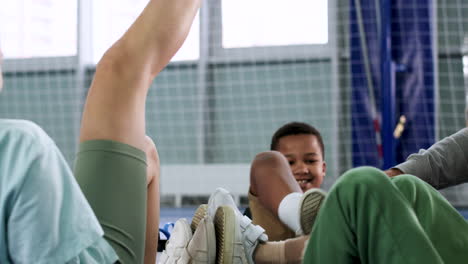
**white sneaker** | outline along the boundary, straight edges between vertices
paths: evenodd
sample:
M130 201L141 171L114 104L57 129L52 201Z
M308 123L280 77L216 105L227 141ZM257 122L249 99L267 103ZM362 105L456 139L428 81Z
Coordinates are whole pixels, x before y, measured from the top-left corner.
M189 243L192 238L192 232L189 224L186 219L183 218L178 220L175 224L174 228L171 233L169 240L167 241L165 250L162 253L159 259L158 263L163 264L188 264L190 261L190 257L187 251L187 247Z
M300 224L303 235L308 235L312 230L314 224L320 208L322 204L326 197L326 193L322 190L317 188L314 188L309 190L304 193L301 199L299 208Z
M217 259L217 264L253 264L253 253L259 242L266 242L268 239L264 229L251 223L251 219L241 214L229 192L219 187L211 196L208 203L208 216L214 215L214 221L216 233Z
M208 203L207 214L214 219L214 217L219 206L229 206L233 208L237 212L241 215L242 215L238 209L236 204L233 198L230 193L226 189L222 188L217 188L211 195L209 198Z
M214 264L216 259L216 241L215 230L213 221L207 216L200 220L198 224L191 240L187 248L187 251L191 259L190 263L195 264Z
M216 257L216 243L215 230L213 222L206 214L207 205L201 205L197 210L192 220L192 224L190 226L186 219L179 219L176 223L169 239L166 245L166 249L162 252L158 263L163 264L214 264ZM192 229L195 230L192 237Z

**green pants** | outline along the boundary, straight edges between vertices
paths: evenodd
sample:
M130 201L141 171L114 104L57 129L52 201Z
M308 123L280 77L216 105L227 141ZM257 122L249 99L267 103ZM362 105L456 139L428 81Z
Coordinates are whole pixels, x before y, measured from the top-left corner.
M81 143L74 169L75 176L83 192L99 221L104 231L104 237L115 250L121 263L143 263L144 257L146 222L146 202L147 198L146 179L146 156L143 151L122 143L104 140L94 140Z
M363 167L348 171L339 179L330 192L320 211L312 232L304 257L303 263L422 263L468 263L468 223L438 192L426 183L414 176L404 175L390 179L382 171L368 167Z

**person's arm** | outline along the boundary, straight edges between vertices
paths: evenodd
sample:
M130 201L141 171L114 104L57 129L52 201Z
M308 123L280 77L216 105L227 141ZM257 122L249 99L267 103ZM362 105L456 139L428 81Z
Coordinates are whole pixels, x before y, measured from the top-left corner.
M103 231L74 178L67 163L54 143L43 130L33 123L25 121L11 121L5 126L14 126L9 133L8 139L0 143L3 148L0 170L5 174L0 174L0 185L3 189L0 193L0 198L3 190L7 192L7 199L0 202L0 208L5 202L7 210L5 226L7 230L5 234L10 261L14 263L76 263L78 259L86 263L107 263L115 261L117 257L110 247L103 244ZM0 142L2 137L0 130Z
M417 154L409 155L408 160L385 172L391 177L401 174L411 174L416 176L427 182L437 189L443 188L463 183L468 181L468 129L465 128L450 136L443 139L432 146L427 150L422 150Z

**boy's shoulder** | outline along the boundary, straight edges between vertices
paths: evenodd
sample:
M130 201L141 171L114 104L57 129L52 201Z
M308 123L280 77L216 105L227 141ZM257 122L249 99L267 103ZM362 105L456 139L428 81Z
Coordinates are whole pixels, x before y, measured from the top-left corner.
M43 146L48 145L53 143L52 139L51 139L43 129L32 121L15 119L0 119L0 145L11 144L19 144L28 146L28 148L35 146Z

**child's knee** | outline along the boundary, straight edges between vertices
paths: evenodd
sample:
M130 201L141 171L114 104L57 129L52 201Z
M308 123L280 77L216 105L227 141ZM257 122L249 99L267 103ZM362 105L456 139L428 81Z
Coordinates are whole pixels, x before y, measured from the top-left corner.
M279 167L283 165L287 165L288 164L286 159L280 152L274 151L267 151L257 154L252 163L251 167L252 173L252 177L258 174L254 172L257 172L266 169Z
M379 199L386 195L387 191L393 187L390 178L382 171L378 169L370 167L359 167L348 171L342 175L330 191L325 202L325 206L330 203L337 202L343 208L357 208L373 202L376 203L375 198Z
M288 162L284 156L280 153L276 151L268 151L257 154L253 161L251 166L250 177L250 190L253 194L257 194L257 187L256 187L259 183L272 182L271 179L276 175L278 175L278 171L290 170Z
M400 175L392 178L392 182L401 190L412 189L414 190L422 188L427 188L429 185L425 182L417 177L412 175Z
M396 184L420 184L423 182L420 179L412 175L404 174L402 175L396 176L392 178L392 181Z
M338 181L337 185L346 186L346 188L350 188L363 187L376 190L384 188L390 181L390 180L383 171L372 167L360 167L358 168L352 169L343 174Z

